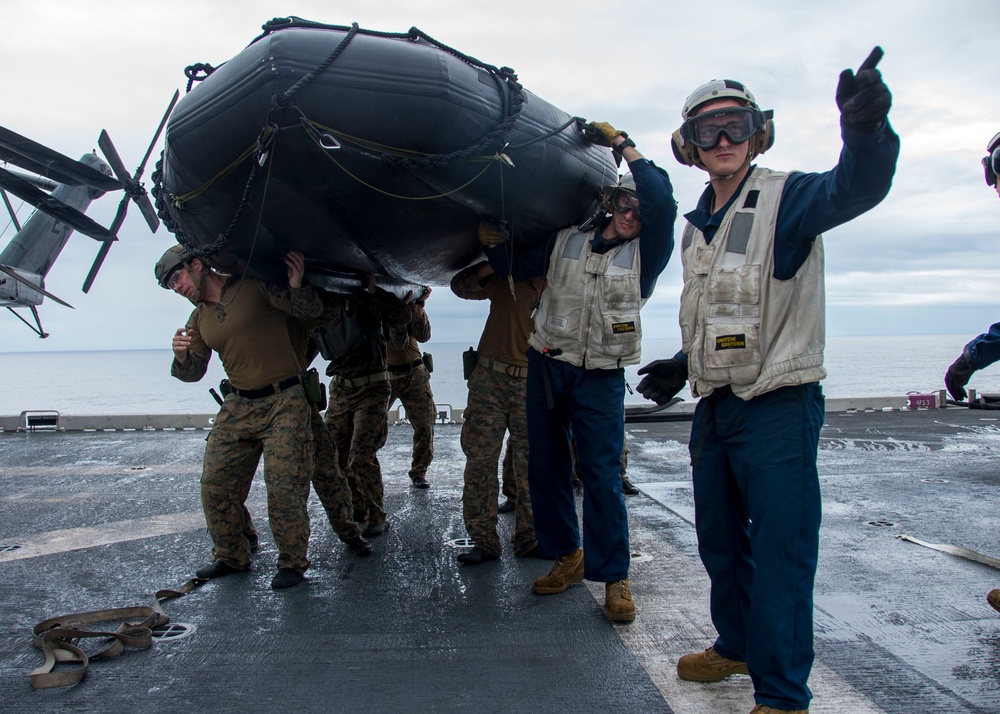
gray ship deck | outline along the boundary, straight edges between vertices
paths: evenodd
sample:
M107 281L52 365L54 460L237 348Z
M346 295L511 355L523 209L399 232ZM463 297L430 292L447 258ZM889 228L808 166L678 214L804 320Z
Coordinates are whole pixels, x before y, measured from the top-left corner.
M643 493L627 499L633 544L632 587L639 613L632 625L612 625L603 617L601 584L575 586L561 596L532 596L529 581L549 569L546 561L516 559L509 550L496 562L470 568L456 563L456 540L466 537L461 519L462 456L457 425L439 425L430 491L412 491L406 476L411 430L395 426L382 453L391 530L374 541L375 556L357 560L334 537L315 496L309 504L314 528L306 583L283 593L268 588L276 554L267 526L263 485L258 477L248 503L263 538L251 572L219 579L163 606L173 622L187 625L188 636L157 639L149 650L129 650L117 659L93 662L84 681L71 687L32 691L28 674L43 661L29 634L35 622L66 613L148 604L153 591L180 585L209 557L197 486L205 431L0 432L0 711L441 712L748 712L753 706L751 681L743 675L710 685L681 682L673 669L678 656L711 644L707 581L696 551L686 444L690 423L629 424L630 477ZM816 599L816 662L810 682L815 712L1000 712L1000 616L985 604L985 593L1000 584L1000 573L989 567L898 540L898 533L998 555L997 488L1000 484L1000 430L993 412L952 409L914 412L828 412L820 454L824 515ZM500 516L503 533L510 533L513 516Z

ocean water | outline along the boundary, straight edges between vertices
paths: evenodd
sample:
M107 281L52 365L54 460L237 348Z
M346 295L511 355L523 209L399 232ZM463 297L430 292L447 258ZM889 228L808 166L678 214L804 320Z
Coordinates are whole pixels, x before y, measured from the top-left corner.
M69 415L106 414L212 413L218 408L207 389L217 387L224 374L217 356L213 356L207 376L198 383L183 383L169 376L172 353L168 350L0 353L0 373L4 382L0 395L0 415L15 415L25 410L55 410ZM825 362L830 376L822 383L827 397L901 396L913 392L930 392L943 388L943 374L972 335L934 335L930 336L854 337L829 337ZM424 348L435 356L432 384L437 404L464 407L468 396L462 373L462 353L469 343L430 343ZM648 339L643 342L643 362L672 356L680 347L679 340ZM975 373L970 385L982 392L1000 392L1000 366ZM626 369L626 379L633 387L638 383L637 366ZM627 395L627 403L639 404L644 401L638 394ZM685 389L680 395L690 401L692 395ZM326 365L319 360L314 364L321 372Z

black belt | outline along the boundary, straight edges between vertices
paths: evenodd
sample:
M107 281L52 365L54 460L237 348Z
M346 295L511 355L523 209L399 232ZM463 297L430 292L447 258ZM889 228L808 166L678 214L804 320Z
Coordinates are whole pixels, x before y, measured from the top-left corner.
M422 364L424 359L418 358L407 364L391 366L387 367L389 372L396 374L408 372Z
M300 384L300 377L296 375L278 382L276 386L273 384L261 388L249 390L243 390L230 386L231 392L241 397L249 399L257 399L271 396L278 391L287 389L296 385Z

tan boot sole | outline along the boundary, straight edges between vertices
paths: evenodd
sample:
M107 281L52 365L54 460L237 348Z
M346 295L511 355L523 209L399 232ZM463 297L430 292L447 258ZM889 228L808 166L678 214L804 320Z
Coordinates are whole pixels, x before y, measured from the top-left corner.
M636 612L628 613L612 613L605 610L606 615L609 620L613 622L630 623L634 621L636 617Z

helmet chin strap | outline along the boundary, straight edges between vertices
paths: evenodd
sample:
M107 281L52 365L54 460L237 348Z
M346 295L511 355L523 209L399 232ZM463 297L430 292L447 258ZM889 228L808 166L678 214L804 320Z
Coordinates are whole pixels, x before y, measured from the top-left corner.
M203 285L205 278L205 272L203 268L200 278L196 279L189 263L183 267L187 272L195 286L195 290L189 299L194 305L198 305L201 300L203 289Z

